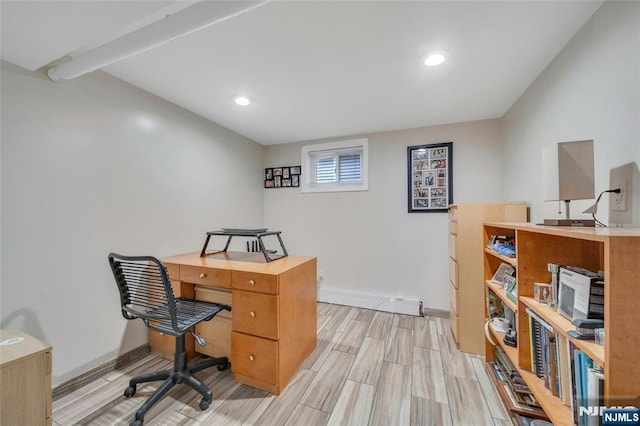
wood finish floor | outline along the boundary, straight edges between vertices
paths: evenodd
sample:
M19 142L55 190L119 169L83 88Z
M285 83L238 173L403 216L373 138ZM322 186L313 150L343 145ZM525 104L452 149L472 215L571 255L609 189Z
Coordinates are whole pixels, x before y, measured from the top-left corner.
M235 382L230 371L219 372L214 368L196 374L213 390L214 400L208 411L199 411L200 395L185 385L176 386L145 415L145 425L346 425L350 426L365 425L397 426L404 425L511 425L509 418L485 371L483 358L460 352L456 347L447 319L434 317L418 317L319 303L318 308L318 344L283 393L277 396ZM53 402L53 424L62 426L73 425L106 425L127 424L133 419L135 411L156 387L156 383L140 385L134 398L124 398L123 393L130 378L141 373L170 368L171 362L152 353L138 361L112 372Z

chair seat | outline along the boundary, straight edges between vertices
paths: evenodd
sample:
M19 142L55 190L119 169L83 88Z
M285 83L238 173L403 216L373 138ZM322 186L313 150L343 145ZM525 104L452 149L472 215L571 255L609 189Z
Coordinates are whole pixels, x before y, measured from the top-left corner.
M154 328L167 334L177 336L196 324L202 321L210 319L218 313L221 309L220 305L210 303L191 299L181 298L175 298L176 314L177 325L179 333L173 327L167 303L161 304L149 309L147 313L154 316L165 316L167 319L157 321Z

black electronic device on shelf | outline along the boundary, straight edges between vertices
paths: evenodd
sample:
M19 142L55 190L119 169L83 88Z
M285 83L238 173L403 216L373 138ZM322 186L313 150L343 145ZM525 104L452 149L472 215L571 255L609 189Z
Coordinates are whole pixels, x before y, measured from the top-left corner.
M505 335L503 339L503 342L508 345L513 347L517 347L517 333L514 329L509 329Z

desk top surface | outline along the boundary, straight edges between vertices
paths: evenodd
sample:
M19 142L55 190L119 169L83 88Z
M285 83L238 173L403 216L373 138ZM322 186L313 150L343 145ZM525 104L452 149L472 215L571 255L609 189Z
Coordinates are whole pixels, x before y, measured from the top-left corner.
M276 259L268 263L266 262L263 254L259 252L238 252L228 251L200 257L200 252L195 252L166 257L161 260L166 264L173 264L213 268L252 272L274 274L278 274L294 268L309 261L315 261L316 257L296 256L288 256Z
M37 339L18 330L12 329L2 329L0 332L0 356L0 366L5 367L12 364L16 361L51 349L51 346Z

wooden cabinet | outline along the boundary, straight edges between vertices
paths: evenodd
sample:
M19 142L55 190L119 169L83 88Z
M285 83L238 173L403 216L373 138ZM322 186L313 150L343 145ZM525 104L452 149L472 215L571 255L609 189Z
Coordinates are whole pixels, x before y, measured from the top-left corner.
M578 349L583 351L597 364L604 368L604 406L640 406L640 400L640 341L637 329L637 297L640 286L640 229L622 228L579 228L543 226L531 224L484 223L484 238L485 244L491 235L510 235L516 238L516 258L507 258L483 246L481 250L485 260L485 288L509 306L516 314L517 349L504 345L502 333L489 329L494 341L502 347L525 381L554 425L574 425L571 409L545 387L544 381L531 372L531 342L527 309L531 310L551 326L555 333L572 342ZM577 340L568 335L568 331L576 329L571 323L552 308L538 303L533 299L535 282L548 283L552 279L547 267L548 263L577 266L593 271L604 271L605 283L605 347L601 347L592 340ZM501 262L508 262L517 268L517 303L512 302L500 286L491 283L491 278ZM495 347L486 342L486 360L494 360ZM560 380L571 380L568 372L560 373Z
M509 202L507 203L466 203L452 204L449 209L449 282L450 304L450 323L453 334L461 351L478 354L484 354L485 347L483 335L484 317L484 311L483 306L477 302L484 299L483 272L483 258L481 249L483 241L482 223L486 221L505 221L522 222L527 220L527 207L525 202Z
M192 338L187 341L187 346L193 351L213 356L229 356L231 363L231 369L237 381L277 394L285 388L303 361L315 348L317 340L317 308L316 259L312 257L287 256L265 264L264 257L248 258L246 253L238 256L242 261L234 260L234 252L201 258L197 252L162 259L168 267L176 295L232 305L232 312L222 312L209 322L204 322L196 326L196 332L209 342L205 348L193 344ZM149 335L149 343L153 350L169 357L173 356L173 338L151 331ZM170 272L177 269L177 276Z
M15 329L0 330L0 423L4 426L41 425L52 425L52 402L51 371L52 363L50 346Z

